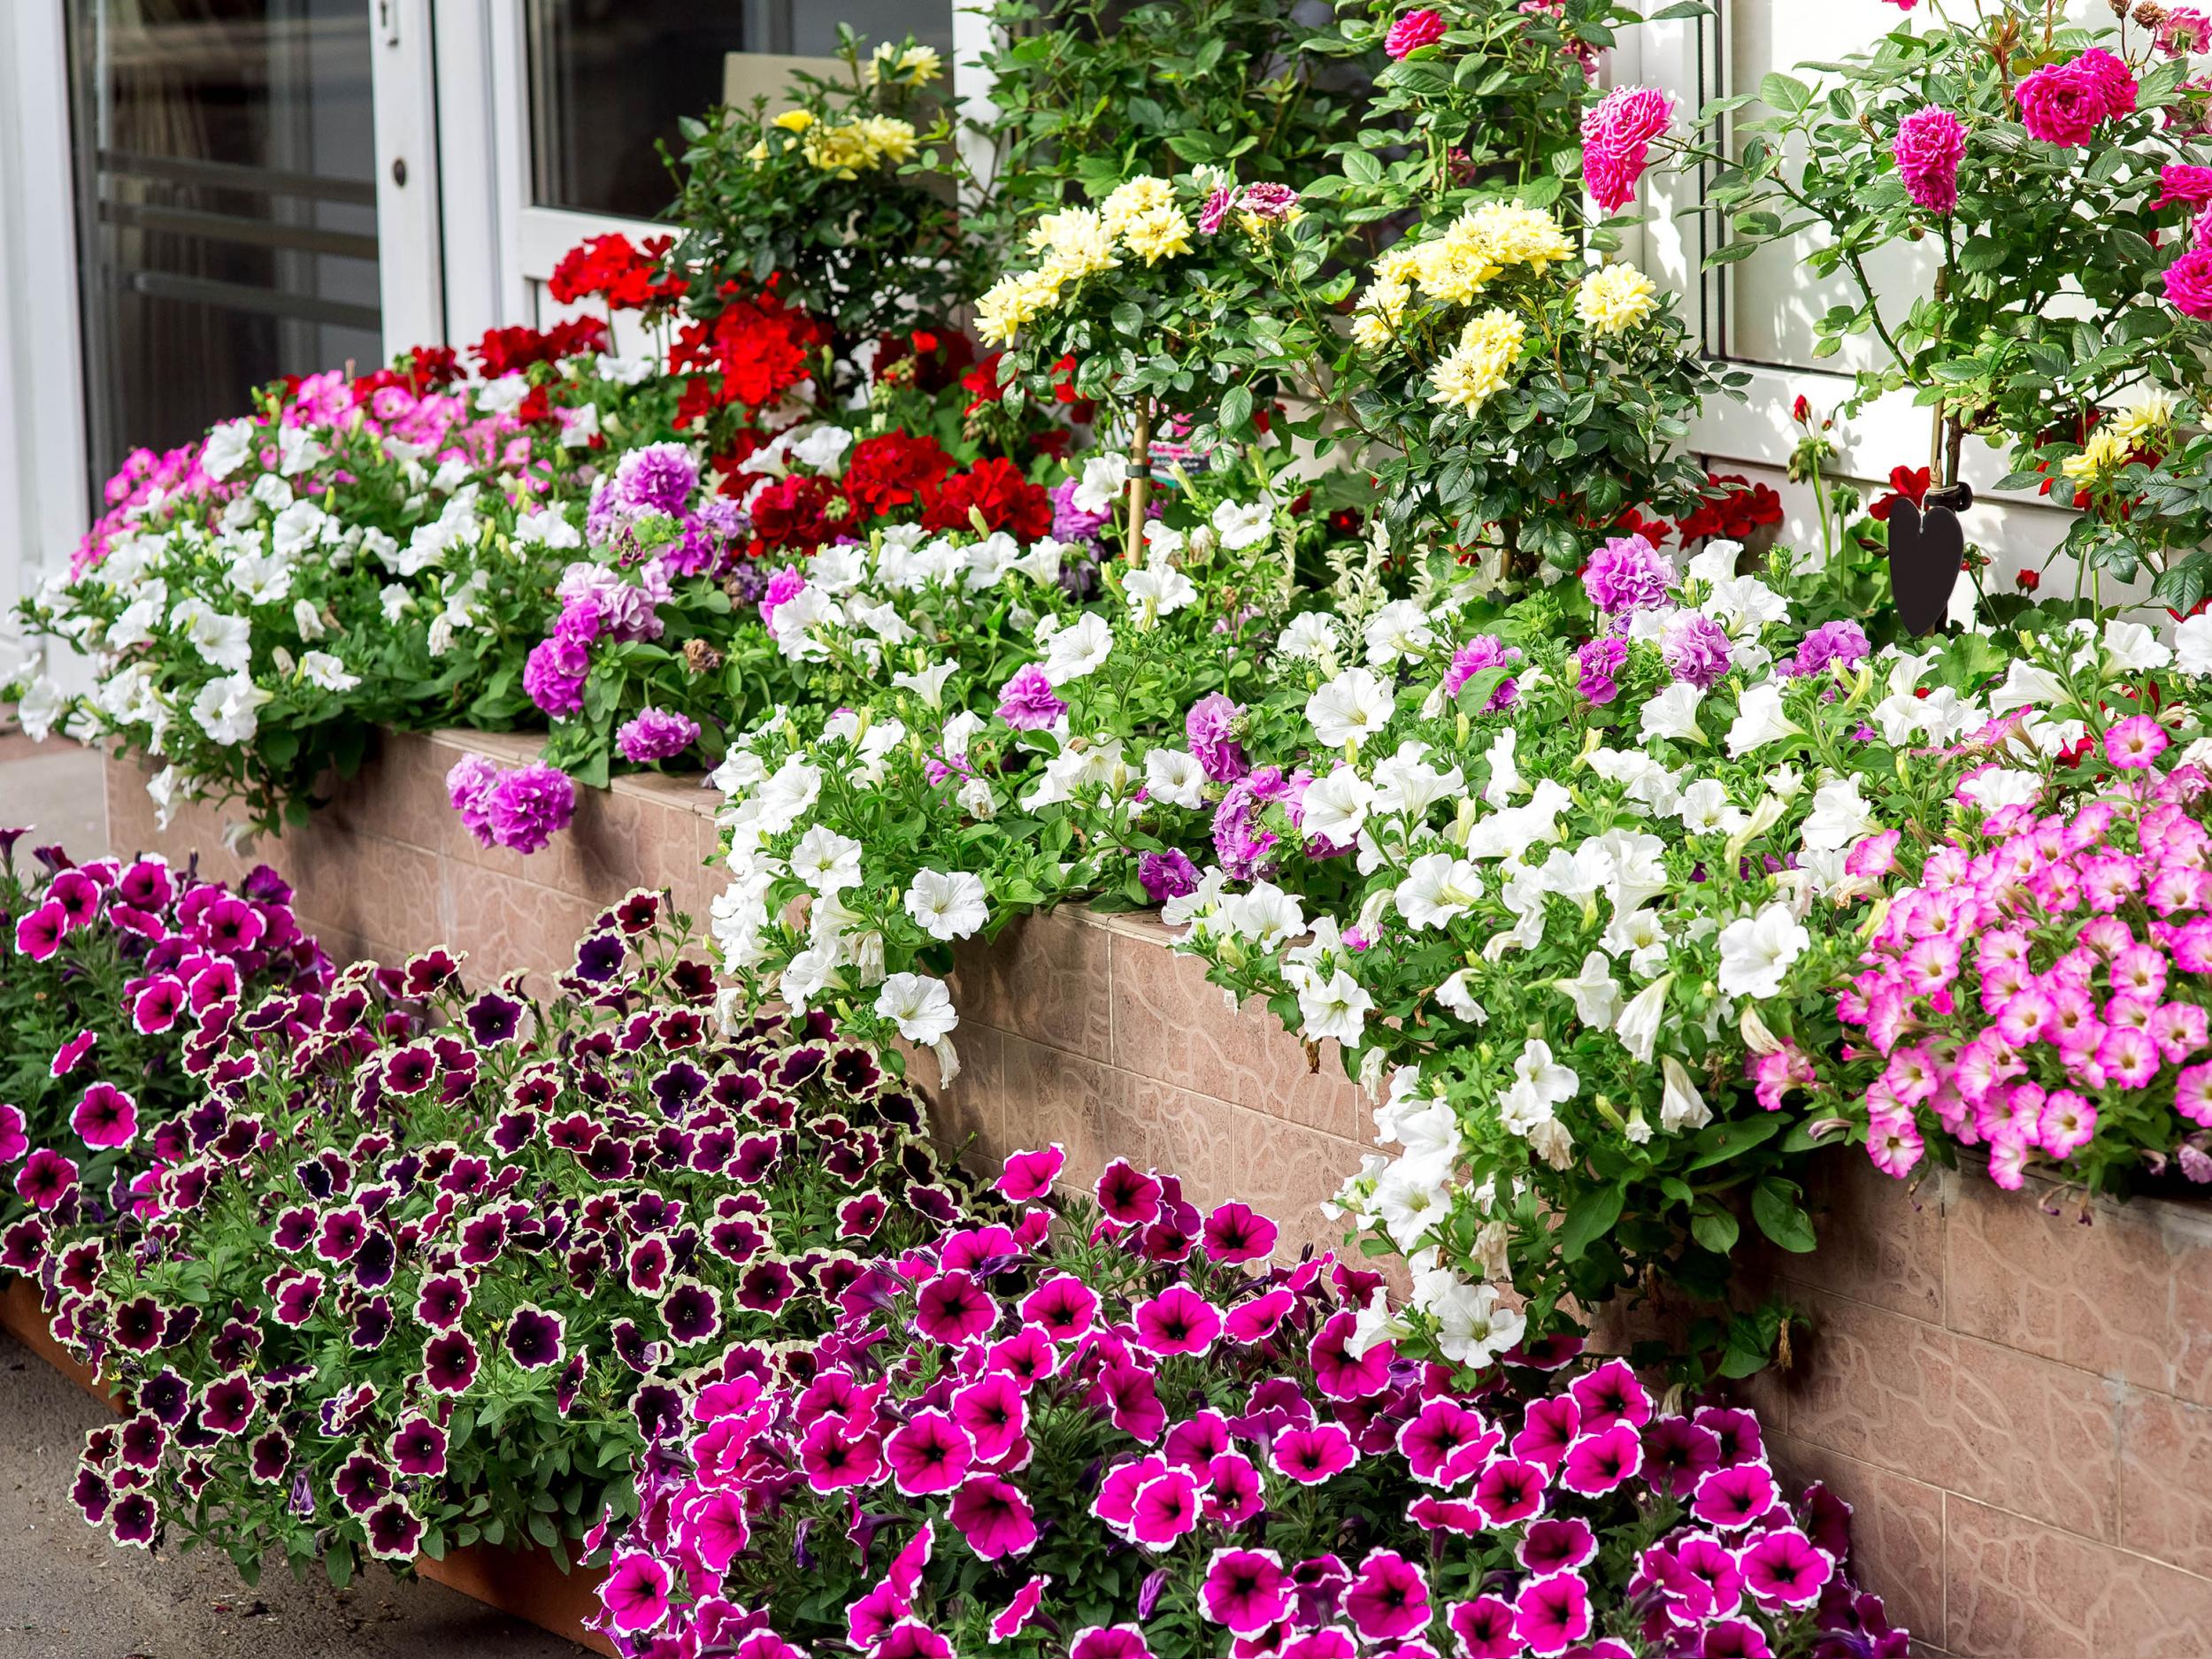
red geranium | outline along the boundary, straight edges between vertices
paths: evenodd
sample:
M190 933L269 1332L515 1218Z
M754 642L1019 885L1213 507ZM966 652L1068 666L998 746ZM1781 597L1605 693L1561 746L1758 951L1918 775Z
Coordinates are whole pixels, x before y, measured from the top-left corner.
M1744 476L1708 474L1708 488L1713 492L1687 517L1677 522L1677 529L1686 547L1692 541L1710 538L1747 541L1758 527L1780 523L1784 513L1779 495L1765 484L1754 485Z
M756 410L772 406L810 374L811 353L827 340L822 326L808 313L787 305L772 292L741 297L731 284L724 290L729 303L711 321L685 324L670 355L672 372L691 376L679 411L679 426L733 403Z
M986 531L1006 530L1025 541L1039 540L1049 534L1054 518L1049 494L1041 487L1027 481L1011 463L997 457L979 460L966 472L948 477L926 497L925 527L936 532L973 528L973 515L979 515Z
M1932 485L1931 469L1927 467L1911 468L1901 466L1893 467L1890 474L1891 492L1876 501L1869 509L1869 517L1886 523L1893 509L1901 501L1908 501L1916 507L1924 506L1924 498Z
M999 381L999 366L1004 353L995 351L976 361L961 377L960 383L972 396L964 413L971 414L986 406L1002 401L1007 388Z
M748 551L756 557L772 549L810 554L834 533L827 509L837 490L833 481L824 478L791 475L767 484L754 499L749 511L754 536Z
M606 323L595 318L584 317L565 320L541 331L520 326L488 330L471 350L488 378L497 378L539 363L552 363L583 353L603 351L608 344Z
M547 285L554 300L565 305L593 296L603 297L611 309L637 309L680 298L686 286L679 277L658 275L660 262L674 241L669 235L648 239L641 250L619 233L587 239L563 256Z
M963 373L975 361L973 346L964 334L953 330L918 329L902 334L888 334L879 336L872 378L879 383L910 384L931 396L965 379Z
M462 376L455 350L449 346L417 346L403 355L407 368L386 367L355 379L351 388L355 403L365 403L377 392L392 387L404 389L419 398L433 389L450 385Z
M955 463L933 436L892 432L864 439L853 449L842 480L846 496L857 518L878 518L922 499L950 473Z

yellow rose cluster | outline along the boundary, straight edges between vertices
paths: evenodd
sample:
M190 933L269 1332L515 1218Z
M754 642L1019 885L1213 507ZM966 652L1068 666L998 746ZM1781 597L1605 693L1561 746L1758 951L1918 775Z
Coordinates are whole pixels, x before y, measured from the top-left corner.
M1356 301L1352 325L1353 340L1364 350L1384 350L1397 342L1417 303L1442 306L1469 305L1511 274L1539 276L1577 261L1579 250L1549 213L1516 203L1491 203L1469 208L1436 235L1391 249L1376 260L1372 278ZM1509 384L1526 339L1526 325L1509 310L1494 306L1469 320L1432 376L1431 402L1472 412ZM1617 337L1641 323L1657 310L1656 288L1631 265L1607 265L1587 273L1575 288L1574 310L1578 321L1594 336Z
M942 73L942 58L934 48L918 44L903 46L887 42L879 44L862 72L864 83L871 87L884 83L918 87L940 78Z
M1172 184L1155 176L1142 175L1120 185L1096 208L1077 208L1043 216L1029 234L1030 249L1044 256L1035 269L1005 274L979 298L976 308L977 333L986 344L1010 345L1020 329L1057 303L1065 287L1118 265L1125 253L1151 266L1164 258L1191 253L1192 224L1177 203Z
M887 164L896 165L912 159L918 150L916 130L910 123L893 117L873 116L834 125L820 121L809 111L795 108L778 115L770 125L799 136L801 152L809 165L849 180ZM764 141L749 152L749 157L757 166L767 160L767 147Z

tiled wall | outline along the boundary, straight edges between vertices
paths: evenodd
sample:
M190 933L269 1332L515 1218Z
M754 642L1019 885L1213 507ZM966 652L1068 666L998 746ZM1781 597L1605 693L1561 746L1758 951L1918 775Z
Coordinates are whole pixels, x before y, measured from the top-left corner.
M2061 1207L2055 1193L2002 1194L1978 1176L1939 1173L1911 1192L1846 1151L1820 1177L1821 1250L1766 1263L1764 1278L1815 1322L1788 1371L1747 1384L1789 1472L1824 1479L1857 1506L1856 1537L1866 1576L1931 1651L1988 1659L2212 1659L2212 1212L2190 1206ZM1315 1207L1359 1161L1368 1115L1328 1044L1311 1056L1263 1010L1233 1012L1194 961L1171 955L1150 918L1068 910L1017 920L991 946L963 946L955 981L963 1074L942 1094L940 1123L983 1155L1061 1141L1083 1179L1117 1155L1181 1175L1198 1202L1239 1196L1285 1221L1287 1243L1336 1241ZM669 885L696 916L711 893L710 796L685 780L634 778L586 798L572 835L529 860L475 848L444 803L442 774L467 748L519 758L521 742L455 733L388 740L377 762L276 852L301 890L301 912L326 933L390 956L440 938L476 953L479 970L555 966L591 913L634 885ZM113 767L109 795L113 844L215 849L211 867L231 872L212 815L186 815L157 838L134 772Z

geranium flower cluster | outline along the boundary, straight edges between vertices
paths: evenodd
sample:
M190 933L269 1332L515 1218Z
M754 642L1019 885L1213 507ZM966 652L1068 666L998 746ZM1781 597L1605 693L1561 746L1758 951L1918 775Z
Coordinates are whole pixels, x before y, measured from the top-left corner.
M332 965L292 913L290 887L271 869L257 866L234 890L173 868L159 856L73 862L59 846L36 847L19 866L17 845L27 831L0 828L0 1025L12 1047L0 1090L0 1166L11 1186L0 1210L0 1271L33 1272L57 1230L108 1228L128 1211L126 1183L196 1090L190 1066L227 1041L241 1014L273 993L314 995L328 986Z
M356 964L327 989L263 1000L187 1056L204 1098L157 1133L129 1194L140 1240L124 1250L93 1234L58 1234L24 1265L42 1277L55 1335L113 1379L133 1408L121 1424L88 1435L73 1494L87 1520L128 1545L184 1531L251 1563L274 1548L302 1568L322 1556L341 1577L363 1557L402 1563L470 1542L558 1545L626 1489L631 1460L682 1422L674 1374L739 1342L797 1340L826 1327L833 1302L879 1253L904 1249L963 1214L964 1184L938 1169L916 1097L887 1083L874 1057L816 1022L760 1017L716 1027L711 975L680 953L684 929L658 895L635 892L598 918L551 1004L534 1004L512 981L470 995L453 956L435 949L390 970Z
M2212 749L2193 710L2158 696L2147 676L2176 665L2166 645L2126 633L2109 643L2066 633L2015 664L1992 703L2007 724L1980 735L1985 759L1960 785L1963 822L1939 845L1912 845L1888 831L1860 842L1850 856L1863 874L1884 877L1886 902L1837 1005L1843 1024L1863 1035L1867 1054L1837 1077L1844 1109L1864 1122L1867 1154L1887 1174L1910 1176L1935 1141L1947 1162L1959 1148L1984 1148L1993 1179L2016 1190L2032 1169L2098 1190L2139 1186L2174 1166L2189 1183L2212 1183L2212 1039L2206 1033L2212 960L2212 841L2201 821ZM2182 674L2212 670L2212 618L2181 625Z
M1571 1343L1512 1348L1477 1373L1415 1361L1368 1337L1381 1278L1322 1256L1273 1263L1274 1224L1235 1201L1202 1214L1173 1176L1110 1164L1088 1207L1056 1218L1048 1194L1064 1157L1054 1147L1009 1159L998 1189L1021 1210L1008 1223L957 1226L870 1269L843 1291L835 1324L811 1343L732 1347L699 1371L639 1474L637 1519L600 1525L611 1555L601 1626L626 1655L735 1653L762 1659L849 1650L878 1659L943 1659L1000 1649L1095 1659L1412 1659L1664 1654L1777 1655L1826 1649L1901 1655L1907 1639L1845 1572L1848 1508L1817 1487L1786 1503L1751 1414L1718 1407L1663 1413L1625 1363L1578 1362Z

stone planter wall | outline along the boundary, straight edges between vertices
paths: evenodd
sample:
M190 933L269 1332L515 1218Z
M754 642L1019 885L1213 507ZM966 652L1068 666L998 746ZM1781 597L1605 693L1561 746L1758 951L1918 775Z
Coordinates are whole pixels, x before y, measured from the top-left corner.
M2212 1210L2166 1203L2058 1210L2054 1194L2002 1194L1978 1176L1939 1175L1911 1192L1842 1151L1818 1180L1822 1249L1752 1265L1814 1321L1790 1371L1747 1384L1787 1472L1825 1480L1855 1504L1863 1572L1931 1651L1990 1659L2204 1659L2212 1655ZM1327 1048L1312 1056L1262 1010L1235 1012L1150 918L1069 910L1017 921L988 949L963 949L955 987L964 1073L941 1094L940 1124L987 1155L1058 1140L1071 1149L1071 1177L1087 1180L1112 1155L1179 1173L1199 1203L1239 1196L1285 1221L1286 1245L1336 1240L1314 1208L1359 1161L1368 1110ZM475 953L478 971L555 967L593 913L633 886L668 886L696 917L713 893L711 795L680 780L627 780L585 803L566 841L528 860L475 848L445 804L442 772L468 748L518 759L523 743L451 733L388 740L378 760L308 827L265 852L300 886L300 914L330 939L392 957L440 939ZM216 849L208 867L233 872L211 817L187 815L157 836L134 771L111 767L111 835L115 848Z

